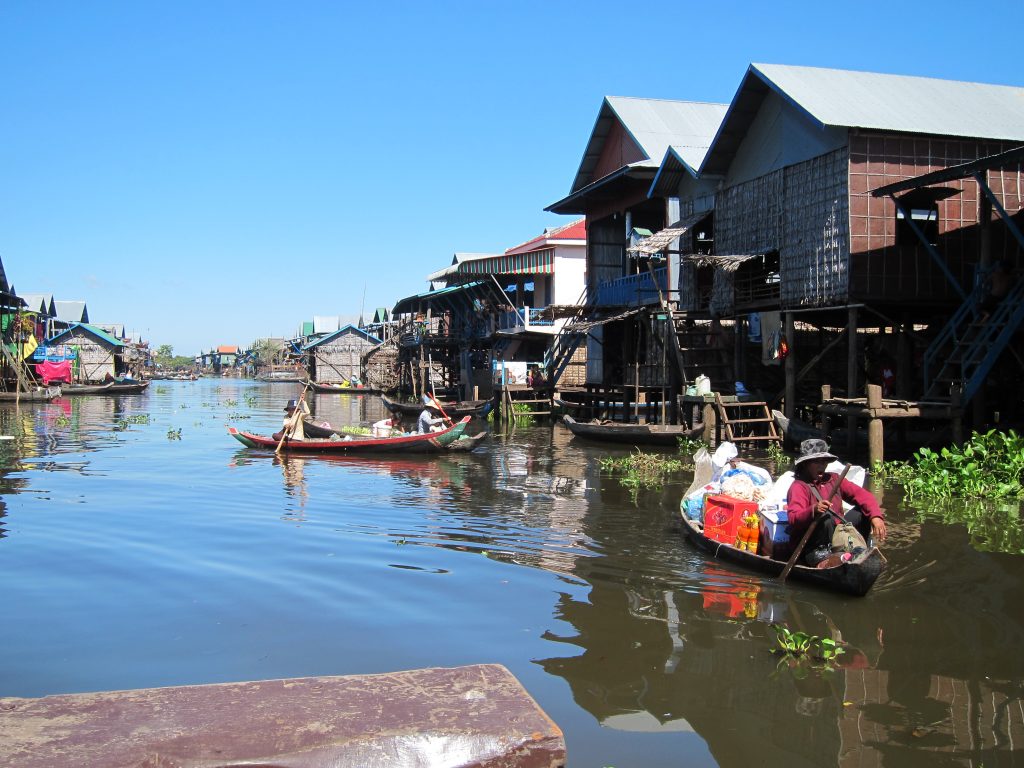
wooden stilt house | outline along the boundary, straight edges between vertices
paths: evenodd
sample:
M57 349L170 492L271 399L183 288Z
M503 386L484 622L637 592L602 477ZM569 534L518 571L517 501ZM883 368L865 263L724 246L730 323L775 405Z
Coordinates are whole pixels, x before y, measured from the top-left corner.
M46 347L64 348L72 351L72 378L75 383L101 383L109 377L114 378L120 376L124 370L123 358L124 342L111 336L97 327L84 323L73 323L70 327L47 340Z
M302 350L308 355L308 369L311 379L319 383L338 384L355 380L365 382L364 363L366 356L381 344L381 340L350 324L309 343Z

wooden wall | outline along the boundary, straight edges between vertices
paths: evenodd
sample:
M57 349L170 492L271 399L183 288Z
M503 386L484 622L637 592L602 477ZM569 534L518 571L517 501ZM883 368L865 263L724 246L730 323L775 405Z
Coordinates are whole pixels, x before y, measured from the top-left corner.
M107 375L116 376L116 370L114 352L116 348L79 329L75 329L62 340L64 344L76 346L78 350L78 358L77 365L72 364L76 372L74 377L77 382L102 382Z
M330 341L312 348L314 370L317 383L340 383L355 377L363 378L362 360L365 355L377 345L354 331L340 335Z

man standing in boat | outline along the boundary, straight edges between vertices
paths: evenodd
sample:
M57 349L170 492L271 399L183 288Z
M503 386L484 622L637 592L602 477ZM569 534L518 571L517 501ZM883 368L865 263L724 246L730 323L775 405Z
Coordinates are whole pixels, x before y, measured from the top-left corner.
M832 538L837 522L844 521L852 524L866 541L872 536L879 543L887 537L883 512L874 496L870 492L843 478L837 493L835 487L838 476L825 470L829 463L839 459L829 452L828 444L819 438L801 441L800 454L794 465L795 478L789 490L787 499L790 541L800 541L814 519L819 519L817 527L805 547L802 559L809 565L816 565L830 554ZM854 508L844 513L842 500L852 504Z

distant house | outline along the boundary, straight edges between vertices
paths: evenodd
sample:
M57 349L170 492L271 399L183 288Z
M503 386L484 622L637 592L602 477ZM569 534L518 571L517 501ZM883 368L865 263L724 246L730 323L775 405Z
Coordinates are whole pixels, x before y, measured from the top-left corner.
M76 383L101 382L110 377L118 377L124 369L123 354L125 347L124 342L111 336L98 327L83 323L73 323L70 327L47 340L45 348L61 348L73 350L72 365L72 377ZM43 353L42 347L36 352Z
M229 368L234 366L239 353L239 347L236 345L221 345L217 347L216 353L218 360L216 367L223 368Z
M54 300L53 304L54 312L50 325L49 331L51 335L69 328L75 324L89 324L89 316L86 302L78 300Z
M364 381L363 367L365 356L382 343L380 339L350 324L306 345L303 350L308 354L308 370L311 379L320 383L340 383L354 379Z

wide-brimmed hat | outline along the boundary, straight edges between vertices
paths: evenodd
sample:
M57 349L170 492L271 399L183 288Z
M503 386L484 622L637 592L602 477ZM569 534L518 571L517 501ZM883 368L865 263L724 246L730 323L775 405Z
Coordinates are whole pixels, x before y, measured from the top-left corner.
M427 407L436 410L440 409L439 408L435 400L433 400L428 394L422 394L422 404Z
M285 412L295 410L297 407L297 400L293 399L289 400L284 409Z
M830 461L839 459L838 457L829 452L829 447L825 440L819 439L808 439L800 442L800 455L794 463L794 467L809 460L826 459Z

